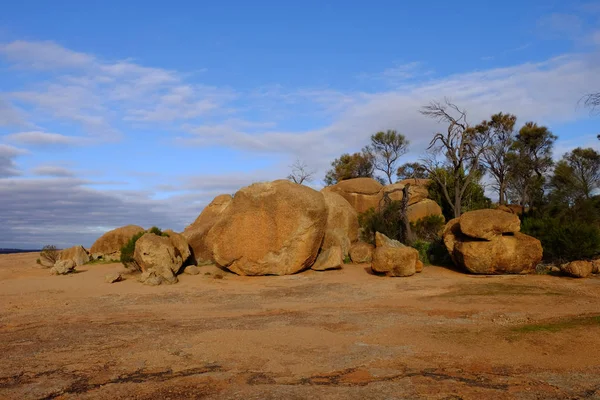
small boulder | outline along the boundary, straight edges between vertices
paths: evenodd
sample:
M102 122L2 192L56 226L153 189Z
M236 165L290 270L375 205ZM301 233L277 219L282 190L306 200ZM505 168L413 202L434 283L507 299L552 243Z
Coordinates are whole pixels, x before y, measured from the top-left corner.
M421 219L431 216L443 216L442 210L440 206L434 201L430 199L424 199L407 207L407 215L410 223L414 223Z
M487 240L492 240L507 233L515 233L520 231L520 220L517 215L497 210L487 209L472 211L462 214L459 220L461 232L469 237Z
M350 257L353 263L357 264L368 263L372 262L372 257L374 246L368 243L362 242L356 242L351 245L350 252Z
M342 251L340 246L332 246L326 250L321 252L318 257L316 261L311 268L312 270L321 271L337 269L342 269L343 259Z
M76 266L74 261L70 259L66 259L68 260L58 260L50 270L51 275L65 275L74 272Z
M157 286L163 283L168 284L173 284L179 282L176 276L167 272L169 271L164 269L157 271L153 268L150 269L145 271L140 275L139 280L143 284L151 286Z
M418 252L416 249L403 245L399 242L388 238L378 232L379 238L378 244L373 253L372 270L377 273L384 273L388 276L397 277L404 277L416 274L416 266L418 259Z
M421 260L417 260L416 267L415 269L416 273L420 273L422 272L424 268L424 264Z
M323 194L328 211L327 224L325 234L321 248L325 250L331 247L337 246L341 247L342 254L345 256L349 254L350 248L352 243L358 240L359 223L358 222L358 215L355 209L340 195L334 192L323 191Z
M561 270L563 273L575 278L585 278L592 274L593 268L592 262L586 261L575 261L565 264L561 265Z
M102 258L106 260L120 261L120 249L135 235L145 230L142 227L134 225L128 225L107 232L94 242L94 243L90 249L90 253L93 259Z
M90 261L90 257L84 247L80 245L78 245L61 251L59 256L59 260L66 260L70 259L73 260L76 266L80 266Z
M375 236L376 242L376 247L388 246L393 247L406 247L406 246L397 240L393 239L390 238L383 234L377 231Z
M239 275L282 275L293 274L308 268L314 263L325 234L328 212L323 194L303 185L296 184L286 180L278 180L273 182L257 183L241 189L235 195L232 202L223 213L219 220L209 231L206 240L216 263Z
M112 273L105 275L105 282L108 283L112 283L119 282L123 280L123 278L121 274L117 272L113 272L115 273Z
M596 260L592 260L592 273L595 274L600 274L600 259L594 259Z
M192 275L197 275L200 273L200 269L198 266L194 265L190 265L186 267L185 266L184 272L185 274Z
M182 267L184 261L179 251L172 241L170 237L160 236L150 233L146 233L136 242L134 254L134 259L142 271L145 272L152 270L158 276L170 281L177 281L176 275Z

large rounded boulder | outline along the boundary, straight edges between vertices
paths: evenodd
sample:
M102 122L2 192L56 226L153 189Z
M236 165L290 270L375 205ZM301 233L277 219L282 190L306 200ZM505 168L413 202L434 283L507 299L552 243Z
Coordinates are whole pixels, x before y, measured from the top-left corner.
M473 238L477 238L487 240L492 240L507 233L515 233L520 231L520 220L518 216L514 214L495 209L483 209L469 212L462 215L459 220L461 232Z
M208 232L220 218L224 210L232 203L232 196L228 194L216 196L209 205L204 208L204 209L194 222L186 228L182 234L187 240L191 248L197 265L201 265L210 264L214 262L211 251L207 244L206 240Z
M373 178L355 178L353 179L343 180L334 185L324 188L322 192L331 191L337 193L346 199L358 213L362 213L371 208L378 210L383 195L382 191L383 185Z
M145 230L141 227L136 225L127 225L107 232L94 242L94 243L90 249L90 253L93 259L102 258L106 260L120 261L120 249L135 235Z
M327 223L322 248L324 250L337 246L341 248L343 257L347 256L350 251L351 244L357 241L359 228L358 215L355 209L340 195L336 193L327 191L323 193L328 212Z
M432 216L438 216L443 217L442 209L436 202L430 199L424 199L407 207L407 215L410 223L414 223L421 219Z
M240 275L283 275L292 274L311 267L316 258L325 234L328 212L323 194L308 187L285 180L279 180L273 182L253 184L238 191L215 225L209 231L206 240L216 263Z

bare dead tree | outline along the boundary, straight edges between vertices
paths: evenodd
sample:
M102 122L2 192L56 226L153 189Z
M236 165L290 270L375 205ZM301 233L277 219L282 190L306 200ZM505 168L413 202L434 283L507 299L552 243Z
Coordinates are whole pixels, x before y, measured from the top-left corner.
M308 182L312 181L315 171L309 169L307 164L303 161L298 158L294 163L295 164L290 165L291 171L287 178L295 183L299 184L303 184L304 182Z
M485 144L482 140L478 140L478 131L469 125L466 110L460 108L447 99L442 102L432 102L422 108L421 114L433 119L440 123L448 123L447 132L435 134L428 147L430 158L423 160L423 164L427 170L431 179L435 180L440 186L443 194L453 210L455 217L460 217L462 200L469 185L480 170L480 159L485 148ZM435 157L441 153L445 159L441 164ZM454 199L450 194L450 185L452 185Z
M584 106L590 109L593 115L594 114L600 114L600 92L596 92L598 93L591 93L584 96L581 100L582 101L583 101Z
M391 194L402 190L403 195L399 212L400 212L400 219L402 222L402 227L404 240L406 244L410 246L414 243L415 238L411 228L410 223L408 216L408 207L410 198L410 194L409 190L410 186L410 183L406 183L402 188L397 188L392 190L384 191L382 199L380 201L379 206L380 212L386 207L390 205L392 201L390 197Z

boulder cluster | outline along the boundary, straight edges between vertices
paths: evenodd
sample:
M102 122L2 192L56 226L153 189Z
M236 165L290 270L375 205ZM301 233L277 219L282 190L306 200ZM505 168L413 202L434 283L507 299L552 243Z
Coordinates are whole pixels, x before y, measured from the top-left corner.
M444 229L443 236L444 243L455 265L462 267L474 274L517 274L533 272L542 258L542 247L540 241L530 236L520 233L520 220L517 215L499 210L486 209L467 212L448 222Z
M383 203L385 195L392 201L399 201L403 199L403 190L405 186L409 185L408 191L409 195L407 212L410 223L426 217L434 215L442 216L442 209L436 202L428 198L429 193L428 188L431 181L427 179L409 179L400 181L396 183L384 186L373 178L356 178L342 181L334 185L324 188L322 192L331 192L339 194L347 200L358 213L362 213L372 208L378 211Z

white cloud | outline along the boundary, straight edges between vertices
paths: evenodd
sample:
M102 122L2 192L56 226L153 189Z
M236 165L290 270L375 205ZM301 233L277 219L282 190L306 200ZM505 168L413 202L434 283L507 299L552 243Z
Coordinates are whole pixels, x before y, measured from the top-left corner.
M33 146L68 146L83 143L84 139L67 136L61 134L36 131L30 131L28 132L21 132L7 135L3 137L5 140L16 143Z
M0 54L5 56L10 61L15 62L17 66L22 68L45 69L83 67L88 66L95 61L93 56L69 50L53 42L48 41L40 42L32 42L20 40L5 44L0 44Z
M15 158L20 155L27 154L26 150L21 149L8 145L0 144L0 179L8 177L16 176L21 174L16 165L14 161Z

